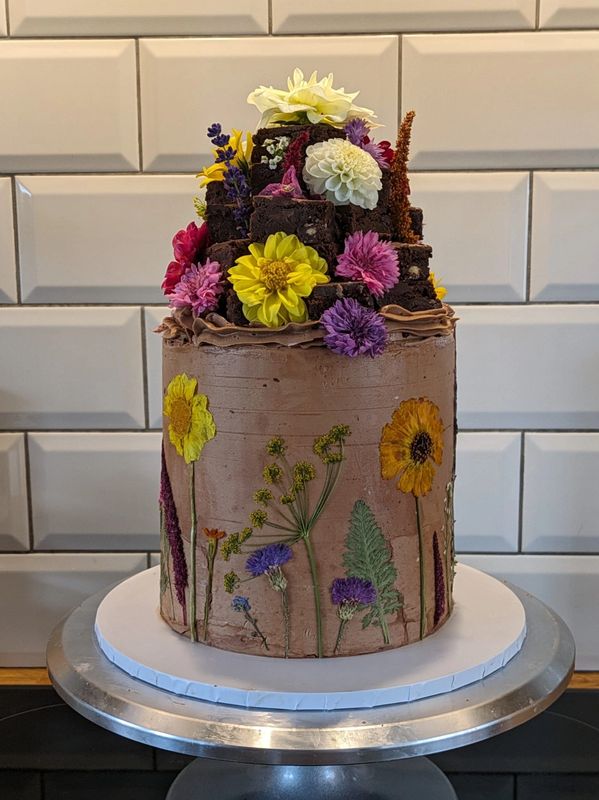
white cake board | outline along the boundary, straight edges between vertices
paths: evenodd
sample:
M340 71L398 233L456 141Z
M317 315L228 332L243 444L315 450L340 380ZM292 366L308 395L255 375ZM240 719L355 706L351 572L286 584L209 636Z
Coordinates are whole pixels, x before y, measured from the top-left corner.
M449 620L438 632L420 642L394 650L359 656L322 659L283 659L232 653L190 641L170 628L158 614L159 566L135 575L116 586L102 601L96 614L95 631L100 647L109 660L135 678L179 695L215 702L254 708L293 710L322 710L372 707L406 702L448 692L479 680L501 668L520 650L526 634L525 612L520 601L510 589L495 578L465 565L458 565L454 589L455 607Z

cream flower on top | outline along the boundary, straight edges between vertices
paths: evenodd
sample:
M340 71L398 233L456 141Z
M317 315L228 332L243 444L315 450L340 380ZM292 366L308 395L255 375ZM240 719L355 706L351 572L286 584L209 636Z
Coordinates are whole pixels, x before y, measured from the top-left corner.
M295 68L292 78L288 78L288 91L271 87L260 86L248 96L248 103L255 105L263 115L258 127L268 127L280 122L316 123L323 122L339 128L351 119L361 118L369 122L372 128L376 126L374 111L357 106L352 103L360 92L346 93L344 88L337 89L333 88L333 73L318 81L317 72L313 72L309 79L305 80L302 70Z
M345 139L336 138L310 145L306 150L306 158L303 174L304 180L314 194L324 195L326 199L337 205L353 204L366 209L374 209L378 201L378 194L382 186L382 171L374 158L368 153Z

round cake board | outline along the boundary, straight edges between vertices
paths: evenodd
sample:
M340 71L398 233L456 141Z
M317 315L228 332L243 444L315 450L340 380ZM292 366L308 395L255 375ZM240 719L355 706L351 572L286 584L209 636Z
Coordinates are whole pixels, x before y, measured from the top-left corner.
M95 631L100 647L109 660L133 677L173 693L212 702L255 708L291 710L320 710L368 708L411 701L451 691L479 680L501 668L520 650L526 634L525 612L519 599L506 585L485 573L464 565L457 565L454 587L455 607L449 620L434 634L420 642L397 649L359 656L318 659L283 659L235 653L192 642L172 630L161 618L157 604L159 595L159 566L139 573L119 584L101 602L96 615Z

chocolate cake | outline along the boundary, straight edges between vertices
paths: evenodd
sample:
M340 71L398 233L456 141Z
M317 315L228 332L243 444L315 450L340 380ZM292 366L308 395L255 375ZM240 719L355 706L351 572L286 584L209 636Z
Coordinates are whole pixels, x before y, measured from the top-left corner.
M453 491L455 456L455 319L429 267L433 249L422 241L423 213L411 205L407 163L413 112L404 119L395 146L374 139L375 114L354 104L355 95L333 87L333 77L307 79L296 69L286 91L261 86L247 98L263 114L256 134L226 133L215 122L207 131L214 148L214 162L199 172L206 197L194 202L204 224L191 223L173 238L174 255L162 284L172 312L158 329L163 335L164 428L160 498L161 522L161 615L173 630L200 644L251 655L296 658L359 655L416 643L437 630L451 614L454 566Z

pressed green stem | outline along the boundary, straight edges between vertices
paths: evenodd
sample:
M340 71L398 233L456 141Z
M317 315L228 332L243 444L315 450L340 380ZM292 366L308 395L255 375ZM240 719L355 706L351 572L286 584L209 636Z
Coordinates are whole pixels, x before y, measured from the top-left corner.
M382 607L377 603L377 611L382 634L385 645L390 643L390 638L387 620L386 619Z
M425 597L426 593L424 555L424 547L421 516L420 501L418 496L414 496L415 498L416 514L419 554L420 593L420 639L424 639L426 624L426 606Z
M247 620L251 625L256 633L260 638L264 647L268 652L269 648L268 643L266 638L258 627L256 619L250 614L246 611L244 614Z
M191 461L189 471L189 487L191 518L190 543L190 638L193 642L197 641L196 624L196 548L197 522L195 496L195 462Z
M315 611L317 630L317 654L318 658L322 658L323 654L323 642L320 595L318 572L313 550L309 535L305 535L303 539L307 554L311 573L313 589Z
M336 655L340 646L345 630L347 624L347 620L342 619L340 622L337 636L335 644L333 653Z
M289 612L287 592L285 588L281 592L282 608L284 624L284 657L288 659L289 643Z
M203 642L207 639L209 617L210 615L212 603L214 565L217 552L218 543L210 541L209 546L208 557L207 561L208 567L208 572L204 610L203 625Z

